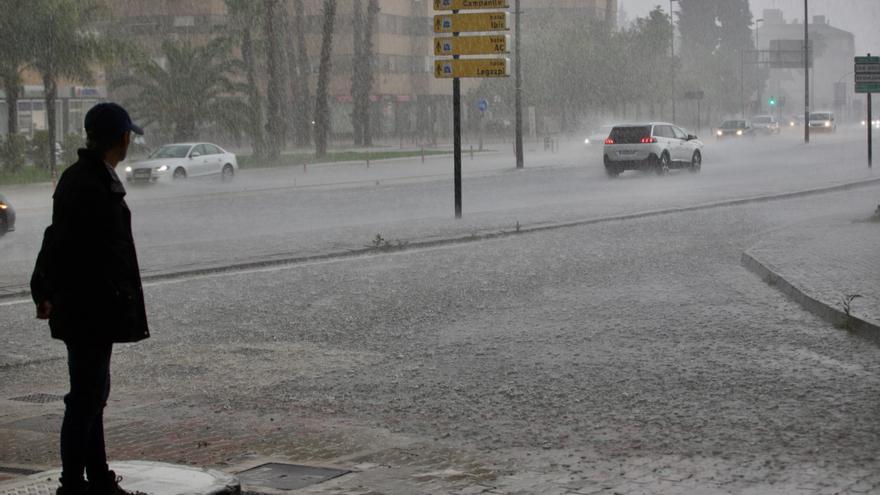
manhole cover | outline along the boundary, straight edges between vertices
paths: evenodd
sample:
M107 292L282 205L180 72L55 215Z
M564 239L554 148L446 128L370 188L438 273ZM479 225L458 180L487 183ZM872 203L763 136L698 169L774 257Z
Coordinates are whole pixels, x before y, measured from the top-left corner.
M243 486L250 488L267 488L285 491L298 489L327 481L351 472L346 470L279 463L268 463L237 474Z
M8 400L15 401L33 403L42 404L60 401L63 400L63 396L56 395L50 394L38 393L12 398Z

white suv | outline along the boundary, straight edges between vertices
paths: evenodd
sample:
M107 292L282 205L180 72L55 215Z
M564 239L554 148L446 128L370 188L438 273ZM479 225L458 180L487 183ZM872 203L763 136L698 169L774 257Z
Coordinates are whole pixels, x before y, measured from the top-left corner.
M696 136L673 124L659 122L655 123L616 125L604 143L604 162L606 173L612 178L627 170L636 170L653 171L660 175L668 173L671 168L686 168L695 173L701 171L703 143Z

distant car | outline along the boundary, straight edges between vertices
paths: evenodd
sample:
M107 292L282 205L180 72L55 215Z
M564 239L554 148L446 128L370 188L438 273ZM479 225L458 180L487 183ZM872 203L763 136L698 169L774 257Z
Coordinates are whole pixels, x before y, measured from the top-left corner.
M191 177L218 175L225 181L232 180L238 169L236 156L211 143L180 143L161 146L144 160L131 164L125 168L125 176L127 181L136 183L141 182L147 183L168 180L181 180Z
M668 123L659 122L655 123L631 124L614 126L605 142L604 151L604 162L606 173L612 178L627 170L655 171L659 176L665 174L674 168L686 168L695 173L701 171L703 143L694 135L679 127Z
M872 126L877 129L880 129L880 119L876 119L872 120ZM862 128L867 126L867 121L862 119L861 124Z
M837 126L833 112L825 111L818 112L811 112L809 115L809 126L811 131L824 132L829 132L833 133L837 131Z
M788 116L787 122L789 127L798 127L802 125L803 123L803 115L793 115L789 117Z
M752 118L751 121L755 132L767 134L778 134L780 131L779 123L775 117L771 115L760 115Z
M14 208L2 194L0 194L0 237L7 233L15 230L15 224L16 216Z
M603 125L588 135L585 139L584 143L587 145L602 145L609 135L614 126L612 125Z
M754 129L751 123L747 120L726 120L716 129L715 134L718 139L722 139L728 137L747 137L754 136Z

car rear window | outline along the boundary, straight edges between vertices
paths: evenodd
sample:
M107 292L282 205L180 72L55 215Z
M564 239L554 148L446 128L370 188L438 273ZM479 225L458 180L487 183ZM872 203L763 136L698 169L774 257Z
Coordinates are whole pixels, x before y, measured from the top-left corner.
M830 120L831 118L831 114L827 113L812 113L810 116L811 120Z
M609 136L615 144L635 144L640 143L643 138L651 137L650 126L627 126L625 127L617 127L613 128Z

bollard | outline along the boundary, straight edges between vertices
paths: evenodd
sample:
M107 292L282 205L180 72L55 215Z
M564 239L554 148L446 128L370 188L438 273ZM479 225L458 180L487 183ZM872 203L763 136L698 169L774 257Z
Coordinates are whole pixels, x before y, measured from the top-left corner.
M474 158L474 152L473 145L470 145L470 157L472 161Z
M303 165L303 173L304 175L307 174L307 163L304 162Z
M421 162L424 163L425 163L425 150L423 145L421 148Z
M366 159L366 168L370 169L370 160L369 155Z

